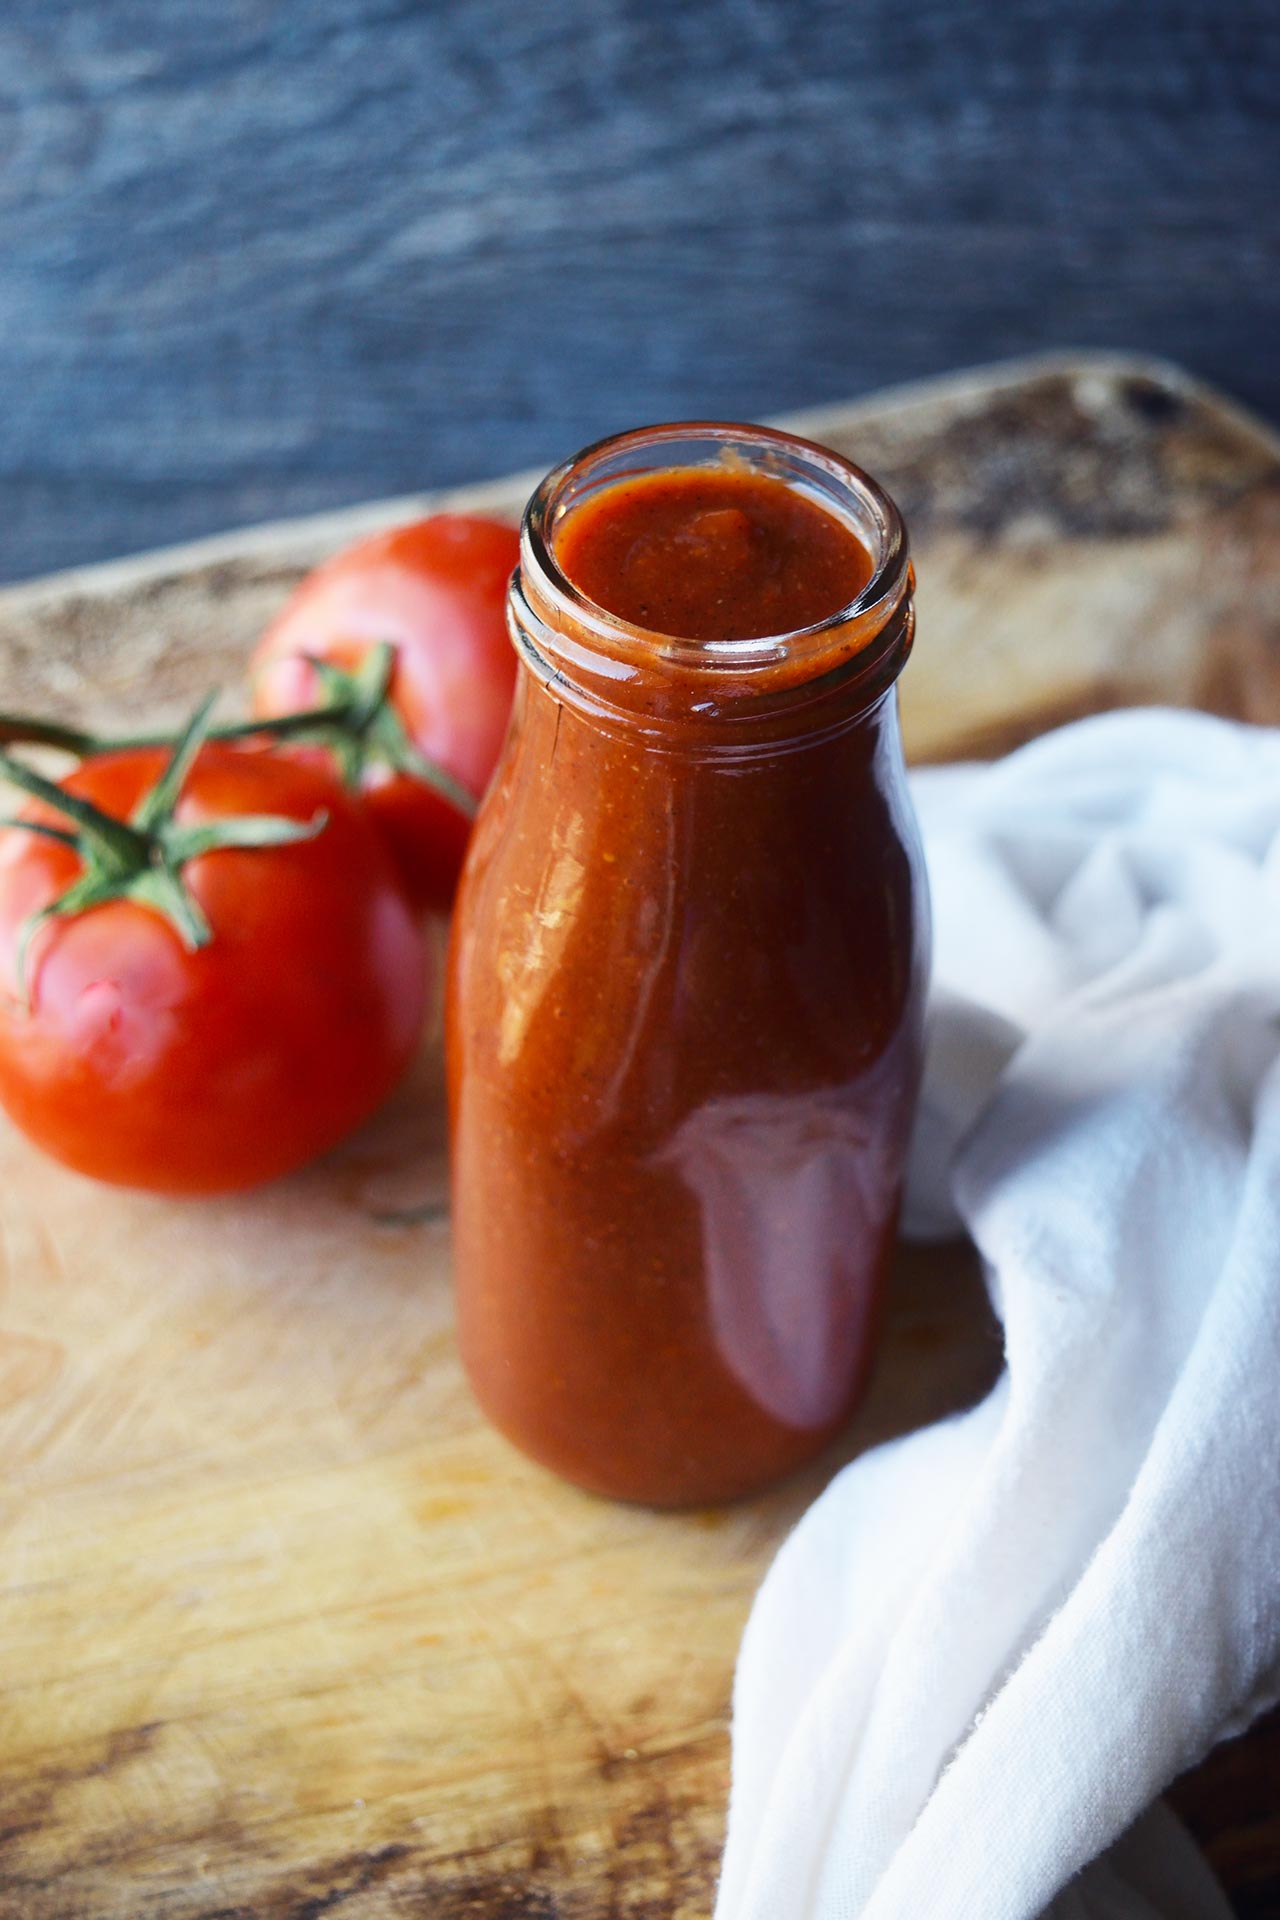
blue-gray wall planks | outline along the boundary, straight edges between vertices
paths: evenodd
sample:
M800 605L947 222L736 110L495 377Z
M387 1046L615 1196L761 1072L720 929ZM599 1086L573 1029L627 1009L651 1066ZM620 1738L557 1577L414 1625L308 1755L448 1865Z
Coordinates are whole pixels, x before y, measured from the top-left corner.
M1175 358L1279 416L1280 11L1268 0L593 0L473 0L417 5L371 0L4 0L0 31L0 578L24 574L262 518L548 461L617 426L684 414L755 416L995 357L1058 346L1130 346Z

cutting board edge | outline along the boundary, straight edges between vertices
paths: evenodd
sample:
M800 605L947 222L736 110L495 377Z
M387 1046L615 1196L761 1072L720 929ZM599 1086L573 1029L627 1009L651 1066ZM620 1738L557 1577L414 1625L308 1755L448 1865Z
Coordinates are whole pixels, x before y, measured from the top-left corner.
M120 595L186 574L250 560L300 567L312 564L337 547L409 518L443 509L511 514L513 501L523 500L543 476L544 468L538 467L459 485L391 496L326 511L234 528L194 540L56 572L0 587L0 617L20 617L66 599ZM1280 460L1280 432L1240 402L1173 361L1142 353L1087 349L1020 356L875 390L859 398L822 404L773 417L772 425L809 437L846 433L862 420L923 405L961 404L971 396L975 401L1039 378L1088 374L1148 379L1212 406Z

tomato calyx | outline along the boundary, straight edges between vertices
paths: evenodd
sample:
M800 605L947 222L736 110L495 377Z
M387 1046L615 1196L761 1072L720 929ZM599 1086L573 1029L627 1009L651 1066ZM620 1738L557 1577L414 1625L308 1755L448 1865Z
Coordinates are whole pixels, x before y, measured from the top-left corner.
M315 710L310 726L304 713L251 723L248 731L280 737L286 728L291 739L324 746L334 753L344 785L356 789L367 769L378 766L419 780L435 790L467 819L474 818L478 802L465 786L416 747L389 695L396 662L396 648L386 641L372 645L356 667L348 671L312 654L302 656L315 674L326 697L324 705Z
M66 828L20 816L3 818L1 825L60 841L76 853L83 870L59 896L26 917L17 932L15 973L21 999L30 1007L27 963L33 936L50 920L75 916L111 901L128 899L168 919L189 951L203 948L214 934L183 873L188 862L217 850L279 847L312 839L323 830L328 817L321 809L308 821L274 815L237 815L195 824L180 823L175 816L187 777L210 731L209 722L216 695L211 693L188 721L157 781L143 794L127 820L117 818L0 749L0 779L43 802L70 824Z

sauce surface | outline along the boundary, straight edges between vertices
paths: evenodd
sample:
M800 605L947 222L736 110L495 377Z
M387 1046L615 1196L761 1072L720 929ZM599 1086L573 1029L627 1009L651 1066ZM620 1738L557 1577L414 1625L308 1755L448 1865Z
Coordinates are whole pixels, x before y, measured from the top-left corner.
M652 632L701 642L758 639L790 632L828 620L855 599L873 575L872 557L850 527L812 499L768 474L722 466L663 470L610 484L569 509L554 529L557 563L578 591L613 615Z

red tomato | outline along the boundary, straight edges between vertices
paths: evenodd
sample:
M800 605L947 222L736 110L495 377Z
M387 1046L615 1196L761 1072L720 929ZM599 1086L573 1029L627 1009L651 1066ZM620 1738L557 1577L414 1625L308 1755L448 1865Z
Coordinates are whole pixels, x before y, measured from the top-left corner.
M423 1021L427 982L423 936L386 848L358 801L345 793L331 772L278 754L205 745L185 781L175 820L186 826L246 814L328 820L314 838L284 846L216 850L193 857L181 871L213 934L209 944L190 952L169 920L128 898L48 921L34 935L26 962L27 1006L18 986L15 952L23 919L58 897L81 870L75 850L17 827L0 830L0 1100L21 1129L54 1157L101 1180L174 1193L210 1193L253 1185L295 1168L331 1147L381 1103L415 1053ZM87 759L60 785L124 820L167 762L163 750L124 750ZM51 809L36 805L23 816L67 826Z
M249 669L255 715L271 716L321 703L322 695L307 655L351 671L377 641L389 642L397 651L391 698L413 744L479 798L489 781L506 731L517 666L504 619L507 584L518 559L519 537L513 528L473 516L441 514L365 540L339 554L308 576L261 641ZM447 800L412 777L372 767L365 778L366 798L393 848L413 897L423 906L445 911L452 901L471 825Z

